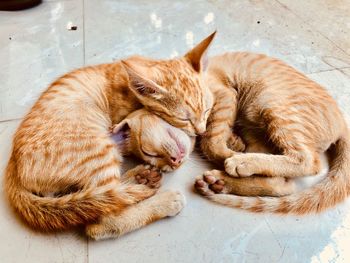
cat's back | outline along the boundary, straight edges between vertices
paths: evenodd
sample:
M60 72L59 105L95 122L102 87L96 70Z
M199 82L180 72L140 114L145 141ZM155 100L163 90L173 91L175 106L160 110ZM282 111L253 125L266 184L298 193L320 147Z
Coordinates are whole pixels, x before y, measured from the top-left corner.
M42 94L26 116L17 130L14 139L14 149L24 152L29 152L38 147L42 147L60 142L64 144L64 140L74 136L93 134L106 131L110 125L110 120L108 114L109 105L108 101L107 90L110 85L110 76L117 74L120 69L120 65L103 64L101 65L87 67L74 70L60 77L51 84Z
M209 73L222 74L232 83L243 90L247 86L258 88L263 92L270 93L287 98L298 96L301 98L306 98L315 99L316 97L322 100L326 100L335 105L335 102L324 87L312 80L296 69L279 59L262 54L249 52L228 52L211 58L209 65ZM252 83L260 83L257 85L249 85Z
M76 107L93 106L97 106L103 109L107 107L108 102L106 96L106 89L109 84L109 77L111 65L107 64L100 65L92 66L77 69L65 74L57 79L52 83L49 86L42 94L29 112L28 116L32 115L32 113L39 111L43 113L47 111L53 110L58 108L65 109L66 112L75 109ZM52 115L53 118L60 117L57 115Z
M93 159L98 153L109 158L114 158L113 143L109 137L108 130L111 124L108 111L109 107L107 92L110 84L109 74L118 74L111 72L111 65L100 65L75 70L64 75L52 83L43 93L23 120L16 132L13 141L13 149L8 171L8 180L15 176L28 189L45 189L49 192L58 190L73 178L77 178L81 174L89 174L93 166L84 166L80 161ZM15 167L15 171L11 171L10 167ZM113 71L117 70L112 67Z
M279 59L260 54L248 52L231 52L212 57L209 63L209 74L213 74L225 80L229 88L234 88L237 92L239 109L250 122L264 124L261 115L263 114L268 115L270 119L274 119L278 118L283 119L290 118L292 122L297 122L303 125L311 123L313 126L322 127L322 134L337 134L337 130L341 131L345 128L345 123L340 110L336 102L331 96L326 89L300 72L296 69Z
M291 66L281 60L264 54L249 52L229 52L219 55L211 57L209 65L209 70L216 69L220 68L225 70L228 75L239 75L240 73L241 77L250 78L259 78L261 79L273 75L277 75L281 72L288 72L288 73L301 78L306 78L303 74Z

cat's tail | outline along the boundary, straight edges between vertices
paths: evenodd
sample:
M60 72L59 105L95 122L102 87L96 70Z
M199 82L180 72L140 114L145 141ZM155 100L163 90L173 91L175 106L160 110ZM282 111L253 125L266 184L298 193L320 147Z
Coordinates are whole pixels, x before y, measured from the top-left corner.
M57 197L39 196L27 190L19 184L11 179L11 175L7 174L5 184L5 186L9 201L21 217L33 228L40 231L51 231L64 230L76 226L96 222L101 216L113 213L119 213L128 206L136 203L152 195L154 190L143 185L129 184L131 185L117 183L116 181L100 186L89 189L87 189ZM10 162L6 173L14 172L11 168L12 164Z
M348 133L347 135L339 139L334 146L333 160L331 160L329 173L326 178L314 186L307 190L286 196L282 197L253 197L219 194L211 195L207 197L211 200L224 205L236 208L247 210L254 212L268 212L284 214L300 214L317 213L334 206L339 203L345 200L348 195L350 195L350 141Z

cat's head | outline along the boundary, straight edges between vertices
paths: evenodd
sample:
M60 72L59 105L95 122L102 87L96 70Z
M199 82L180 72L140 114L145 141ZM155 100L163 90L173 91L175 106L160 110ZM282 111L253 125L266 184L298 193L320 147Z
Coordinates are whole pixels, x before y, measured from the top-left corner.
M148 109L174 126L183 130L190 136L194 136L205 132L207 119L210 113L213 103L213 96L203 79L208 62L207 54L207 50L214 37L216 31L191 50L183 57L167 60L153 60L141 57L132 57L122 61L122 63L129 77L129 86L141 103Z
M162 119L144 109L133 112L122 121L113 127L112 133L112 137L124 152L124 154L132 154L148 163L159 168L164 171L169 171L177 168L186 160L193 149L195 138L189 136L181 130L172 126Z

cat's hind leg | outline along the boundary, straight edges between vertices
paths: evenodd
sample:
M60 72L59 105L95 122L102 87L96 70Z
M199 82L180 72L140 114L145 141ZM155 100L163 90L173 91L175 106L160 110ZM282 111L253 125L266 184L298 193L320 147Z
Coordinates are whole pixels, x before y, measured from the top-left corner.
M216 194L232 194L246 196L271 196L278 197L291 194L296 191L296 185L293 179L284 178L280 177L269 177L271 178L261 177L234 178L227 175L224 171L216 170L212 170L204 173L202 177L197 179L195 182L195 189L202 195L206 196L210 196Z
M165 192L159 193L152 197L137 204L129 207L120 214L116 215L111 215L101 218L100 222L96 224L91 224L86 227L86 234L91 238L97 240L111 238L115 238L143 227L151 223L166 217L171 217L176 215L181 211L185 204L185 198L180 192L174 191L169 191Z
M319 173L321 169L321 163L318 152L314 148L311 142L315 141L311 134L306 131L303 125L299 125L291 120L288 122L285 120L288 116L283 119L276 117L275 115L271 116L266 113L262 113L261 121L265 123L267 138L276 149L278 149L278 154L254 153L236 153L225 160L225 171L232 176L237 177L244 177L253 175L257 175L275 177L293 177L311 175L315 175ZM325 143L325 148L329 147Z

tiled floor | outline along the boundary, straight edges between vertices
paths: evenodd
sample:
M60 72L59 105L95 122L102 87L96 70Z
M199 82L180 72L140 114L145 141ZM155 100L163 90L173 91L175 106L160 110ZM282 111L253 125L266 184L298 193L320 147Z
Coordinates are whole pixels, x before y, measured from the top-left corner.
M215 29L219 32L210 54L231 50L248 50L265 53L284 59L327 87L340 104L345 113L350 114L350 3L346 0L321 0L221 1L93 0L50 0L34 9L18 12L0 12L0 170L4 169L10 151L12 135L22 117L48 83L64 72L85 65L111 61L136 53L156 57L169 57L182 54L195 43ZM350 200L343 204L321 215L304 217L281 217L270 215L257 215L215 205L193 193L191 189L193 178L201 174L209 165L195 155L179 170L166 176L163 188L179 189L186 195L188 204L179 216L161 221L116 240L93 242L76 233L45 235L32 232L15 219L2 194L0 200L0 262L217 262L350 262ZM70 20L78 26L77 31L68 31L65 26Z

